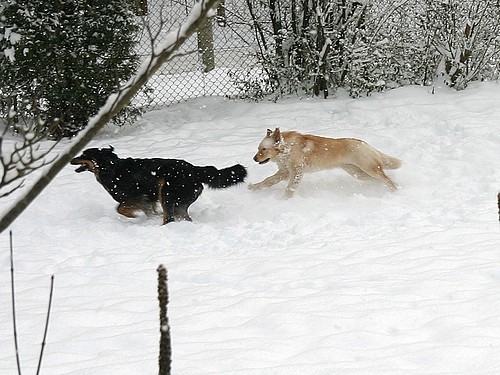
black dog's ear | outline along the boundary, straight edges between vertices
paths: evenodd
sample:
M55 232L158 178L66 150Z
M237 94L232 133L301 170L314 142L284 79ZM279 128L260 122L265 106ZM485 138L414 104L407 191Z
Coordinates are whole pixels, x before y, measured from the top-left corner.
M102 151L109 152L110 152L110 153L114 151L114 147L111 145L109 145L109 148L103 148Z

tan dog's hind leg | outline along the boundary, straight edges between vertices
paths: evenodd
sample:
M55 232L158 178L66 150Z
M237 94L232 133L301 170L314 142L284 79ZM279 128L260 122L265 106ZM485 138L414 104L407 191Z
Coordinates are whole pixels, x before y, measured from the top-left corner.
M397 188L394 182L385 174L381 165L377 164L372 166L367 170L365 170L366 173L385 184L387 186L388 186L391 191L395 191L398 189Z
M355 165L351 164L349 164L342 166L342 170L343 169L352 176L358 179L363 180L372 179L373 177L369 174L363 171L362 169Z
M376 166L372 168L367 168L367 171L362 170L361 168L352 164L347 165L342 167L343 169L352 176L358 179L363 180L372 179L376 179L380 181L389 187L389 189L393 191L397 190L397 188L393 181L385 174L383 170L380 166Z

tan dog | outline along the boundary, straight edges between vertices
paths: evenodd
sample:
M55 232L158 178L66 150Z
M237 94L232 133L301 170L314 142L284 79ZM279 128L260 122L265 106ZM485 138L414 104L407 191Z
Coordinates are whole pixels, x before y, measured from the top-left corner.
M260 164L264 164L270 161L276 162L279 170L273 175L258 183L250 184L249 188L253 190L272 186L284 180L289 180L285 192L285 198L292 197L305 172L311 172L334 168L342 168L351 175L359 179L375 178L385 184L393 191L397 189L393 181L385 175L383 168L396 169L400 167L402 161L384 154L361 140L349 138L342 138L336 139L298 133L294 131L280 132L279 127L272 131L268 129L266 136L259 145L257 153L253 159Z

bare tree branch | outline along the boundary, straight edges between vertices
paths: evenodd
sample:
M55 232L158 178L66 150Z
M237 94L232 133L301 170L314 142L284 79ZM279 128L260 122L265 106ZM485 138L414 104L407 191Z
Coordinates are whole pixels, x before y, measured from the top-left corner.
M165 62L169 60L180 47L199 27L203 22L218 5L221 0L200 0L195 5L186 21L176 30L169 33L165 41L155 47L151 54L142 65L138 73L115 94L111 95L96 116L90 119L87 126L75 139L71 146L50 165L45 173L30 188L21 200L15 203L0 219L0 233L4 231L29 205L70 161L78 152L82 150L103 127L123 108L129 103L134 96L147 81Z
M8 123L3 125L4 129L0 135L0 198L6 197L18 189L23 185L25 177L35 171L52 162L55 158L51 160L46 159L57 143L55 142L45 150L40 149L41 141L47 139L48 132L43 132L39 130L40 123L43 123L40 116L36 116L36 120L23 120L24 124L19 122L20 116L11 107ZM12 145L8 151L4 149L4 141L9 129L13 129L20 140ZM36 110L37 106L35 98L29 105ZM9 125L11 119L16 119L13 123Z

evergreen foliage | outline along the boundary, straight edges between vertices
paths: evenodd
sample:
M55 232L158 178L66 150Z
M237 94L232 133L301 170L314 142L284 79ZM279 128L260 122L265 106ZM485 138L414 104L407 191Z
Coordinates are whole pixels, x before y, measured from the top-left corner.
M103 105L109 94L115 92L121 84L131 76L137 66L138 58L133 51L138 27L132 12L131 2L118 0L18 0L4 2L0 7L0 108L3 117L10 117L11 124L13 116L38 120L37 132L47 132L54 138L73 136L84 128L88 120ZM132 120L139 110L128 106L114 121L119 124Z

